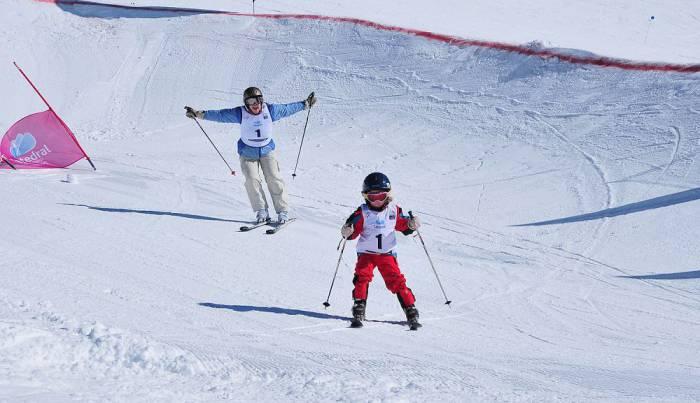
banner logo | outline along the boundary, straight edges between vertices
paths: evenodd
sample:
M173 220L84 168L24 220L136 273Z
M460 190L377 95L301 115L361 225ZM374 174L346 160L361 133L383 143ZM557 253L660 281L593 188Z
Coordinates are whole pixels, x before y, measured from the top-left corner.
M10 144L10 152L13 157L17 159L27 153L31 151L35 148L36 144L36 140L31 133L19 133L16 137Z

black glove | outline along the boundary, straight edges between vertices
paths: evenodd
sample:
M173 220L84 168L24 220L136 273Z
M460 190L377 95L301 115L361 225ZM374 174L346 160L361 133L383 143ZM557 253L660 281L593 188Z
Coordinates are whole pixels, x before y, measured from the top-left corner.
M188 106L185 106L186 113L186 117L194 119L194 118L203 119L204 117L204 111L196 110Z
M311 92L305 101L305 109L309 109L310 108L315 104L317 100L315 96L314 92Z

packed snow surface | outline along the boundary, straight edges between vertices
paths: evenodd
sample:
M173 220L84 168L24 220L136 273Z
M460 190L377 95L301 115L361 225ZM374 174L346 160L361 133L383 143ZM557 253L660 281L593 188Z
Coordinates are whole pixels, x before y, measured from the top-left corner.
M700 203L700 74L628 71L571 64L474 47L460 47L403 34L336 22L152 12L7 0L0 18L0 32L7 40L0 48L0 128L46 107L10 63L16 60L74 132L98 168L94 172L84 160L65 170L0 171L3 192L0 283L0 400L5 401L439 401L696 401L700 395L700 253L698 248ZM426 10L428 3L408 0L395 16L379 22L489 40L529 41L503 25L511 12L522 11L523 19L541 9L552 22L530 40L616 57L697 64L699 7L682 2L619 2L588 44L574 34L587 24L568 24L552 1L541 0L531 9L513 0L488 9L485 2L470 2L480 13L454 0ZM296 222L274 236L237 230L253 218L240 176L233 176L183 108L214 109L239 106L243 88L259 85L268 102L297 102L314 90L320 100L310 112L296 179L291 178L308 112L276 122L275 136ZM323 307L339 255L340 225L361 202L361 179L374 170L390 176L398 204L422 217L421 233L452 307L448 307L419 238L400 236L398 260L416 297L424 328L408 332L398 300L386 290L378 272L371 286L365 328L349 329L355 243L347 244L327 308ZM290 12L363 17L399 9L399 2L356 1L362 11L342 9L341 1L258 1L259 12ZM203 121L203 127L235 169L238 126ZM476 26L471 32L457 30L454 15L462 15ZM656 15L654 22L635 22L630 32L627 19ZM163 1L141 5L192 6L187 1ZM210 0L196 7L224 8L220 2ZM601 14L602 2L585 2ZM228 7L247 7L249 2L231 2ZM607 45L597 38L614 36Z

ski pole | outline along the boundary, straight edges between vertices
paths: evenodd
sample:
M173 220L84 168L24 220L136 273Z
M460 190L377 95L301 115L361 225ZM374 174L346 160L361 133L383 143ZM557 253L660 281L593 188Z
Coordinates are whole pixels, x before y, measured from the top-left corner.
M341 246L341 243L347 238L341 237L341 239L338 244L336 248L336 250L339 250Z
M326 301L323 304L325 308L328 308L330 305L329 301L330 297L334 284L337 274L342 257L347 240L347 238L343 238L342 243L342 245L337 263L335 271L329 291Z
M451 302L447 297L443 287L436 270L432 260L429 254L421 234L417 228L416 232L420 240L427 257L441 289L446 301L445 304L451 307ZM413 219L414 217L412 211L409 211L409 216Z
M232 175L235 175L235 172L230 166L218 149L208 135L196 118L192 118L203 133L215 149L221 158L227 166L231 172Z
M293 174L292 173L293 180L296 176L297 166L298 166L300 155L304 140L305 134L307 127L308 124L311 107L310 105L309 107L309 111L308 111L306 120L305 125L303 131L302 139L300 145ZM310 97L313 97L314 93L313 91L310 95Z

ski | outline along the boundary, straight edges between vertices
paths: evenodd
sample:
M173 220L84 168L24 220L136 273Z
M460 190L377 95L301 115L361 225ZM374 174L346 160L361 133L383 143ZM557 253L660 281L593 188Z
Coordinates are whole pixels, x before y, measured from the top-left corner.
M273 228L268 229L265 234L271 235L277 233L277 232L285 227L295 220L295 218L291 218L284 222L284 223L280 224L276 222L272 223L269 224L274 226L273 227Z
M364 326L362 321L354 319L351 319L350 326L348 327L353 328L361 328ZM415 331L422 327L422 326L419 322L415 321L407 323L409 327L409 330L414 331Z
M254 223L251 225L245 226L241 226L240 228L240 232L245 232L270 224L270 222L269 220L264 222L258 223Z

